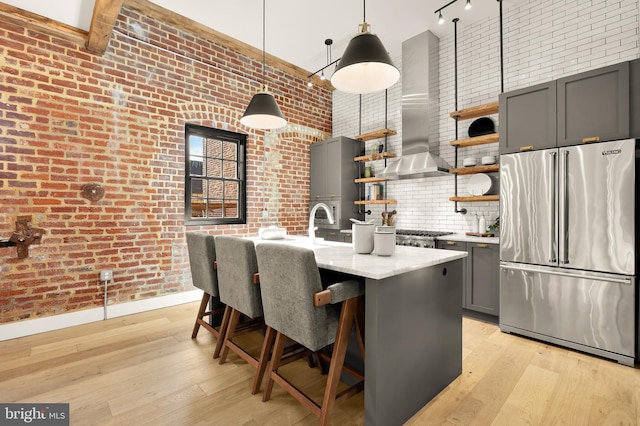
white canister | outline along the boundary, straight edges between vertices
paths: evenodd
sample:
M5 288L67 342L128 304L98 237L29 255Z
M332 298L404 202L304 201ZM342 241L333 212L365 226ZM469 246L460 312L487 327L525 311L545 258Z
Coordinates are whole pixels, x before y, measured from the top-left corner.
M362 254L368 254L372 252L374 248L374 231L375 225L371 223L352 223L352 235L353 249L355 253Z
M391 226L376 226L374 236L374 241L375 251L376 255L381 256L389 256L393 255L395 251L396 241L396 236L395 227Z
M486 220L483 215L481 215L479 221L479 226L478 224L479 230L479 232L483 234L487 232L487 229Z

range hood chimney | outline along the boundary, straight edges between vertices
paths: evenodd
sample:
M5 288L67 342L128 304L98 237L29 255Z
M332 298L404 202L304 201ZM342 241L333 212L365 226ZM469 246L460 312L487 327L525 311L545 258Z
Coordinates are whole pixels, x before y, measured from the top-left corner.
M389 164L378 176L390 179L404 179L441 176L449 173L450 166L438 156L439 148L439 40L432 32L426 31L407 40L402 43L402 156L396 161Z

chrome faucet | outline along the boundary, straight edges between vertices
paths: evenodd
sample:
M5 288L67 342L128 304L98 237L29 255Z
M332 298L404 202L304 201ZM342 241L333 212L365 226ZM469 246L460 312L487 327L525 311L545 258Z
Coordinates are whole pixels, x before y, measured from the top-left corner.
M334 219L330 209L325 203L318 203L313 206L310 212L308 234L311 240L312 244L315 244L315 231L317 228L314 223L316 211L320 208L322 208L326 211L330 224L334 224Z

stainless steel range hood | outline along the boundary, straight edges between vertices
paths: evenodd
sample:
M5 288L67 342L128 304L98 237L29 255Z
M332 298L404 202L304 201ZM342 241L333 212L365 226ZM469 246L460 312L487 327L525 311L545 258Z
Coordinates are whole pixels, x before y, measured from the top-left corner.
M428 30L402 43L402 154L401 158L389 164L378 176L390 179L405 179L440 176L448 174L450 166L438 156L439 150L439 51L438 38Z

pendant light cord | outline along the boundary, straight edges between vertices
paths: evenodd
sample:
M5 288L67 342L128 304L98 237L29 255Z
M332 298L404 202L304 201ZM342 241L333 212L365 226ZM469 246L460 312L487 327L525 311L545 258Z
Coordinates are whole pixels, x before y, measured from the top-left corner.
M265 26L266 28L266 0L263 0L263 6L262 39L263 37L262 44L262 82L263 90L266 90L265 80L265 67L266 57L265 53L266 47L265 41L266 35Z
M366 0L363 0L363 22L366 22Z

